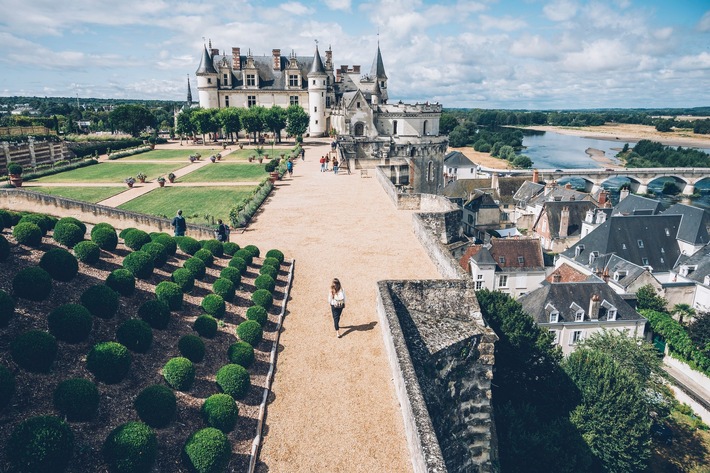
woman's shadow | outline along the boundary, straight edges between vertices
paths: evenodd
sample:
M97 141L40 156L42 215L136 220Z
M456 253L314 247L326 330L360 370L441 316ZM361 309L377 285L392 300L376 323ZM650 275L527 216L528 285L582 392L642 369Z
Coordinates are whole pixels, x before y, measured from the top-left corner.
M365 324L347 326L343 325L339 328L346 330L340 335L343 337L347 335L351 332L358 331L369 331L373 329L377 324L376 320Z

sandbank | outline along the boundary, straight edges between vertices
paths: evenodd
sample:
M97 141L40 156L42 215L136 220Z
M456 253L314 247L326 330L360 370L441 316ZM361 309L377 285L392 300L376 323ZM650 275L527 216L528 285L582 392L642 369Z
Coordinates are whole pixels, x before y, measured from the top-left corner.
M576 127L544 126L531 126L526 128L535 130L559 133L565 135L578 136L593 139L601 139L610 141L629 142L635 142L644 139L660 142L669 146L677 146L703 148L710 148L710 135L704 135L696 134L689 130L682 130L665 133L658 132L654 127L645 125L625 124L607 124L600 126Z
M486 168L505 169L513 169L513 167L509 161L491 156L490 154L476 151L471 147L462 147L458 148L454 147L449 147L447 152L455 151L459 151L476 164Z

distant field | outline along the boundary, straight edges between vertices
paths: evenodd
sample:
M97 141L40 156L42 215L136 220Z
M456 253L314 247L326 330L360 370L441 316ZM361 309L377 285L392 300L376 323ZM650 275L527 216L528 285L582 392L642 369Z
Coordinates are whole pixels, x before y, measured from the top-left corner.
M214 163L210 163L178 179L179 182L215 182L238 181L258 181L267 176L265 169L264 164L231 164L220 162Z
M189 162L189 155L199 152L204 160L211 155L215 154L220 151L216 148L207 148L203 150L185 149L173 149L155 150L115 160L119 162L122 160L184 160Z
M32 179L32 182L46 183L79 182L123 182L124 178L134 177L141 172L148 176L148 180L152 180L160 176L181 168L189 164L189 162L182 164L175 163L171 164L137 163L123 163L115 162L106 162L36 179Z
M78 200L92 203L96 203L125 191L128 187L40 187L27 187L27 190Z

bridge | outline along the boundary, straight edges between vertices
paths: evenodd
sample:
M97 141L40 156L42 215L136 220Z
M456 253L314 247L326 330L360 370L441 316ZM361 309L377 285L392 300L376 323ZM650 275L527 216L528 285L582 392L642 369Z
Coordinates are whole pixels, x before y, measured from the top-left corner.
M632 192L644 194L648 192L648 186L651 182L660 178L669 177L674 179L682 189L683 195L692 195L695 191L695 185L705 179L710 179L710 168L624 168L558 169L514 170L479 167L479 171L490 173L496 173L500 176L532 176L534 171L538 171L538 180L547 182L558 181L564 179L575 178L583 180L587 191L595 192L599 190L604 182L612 178L621 177L629 179Z

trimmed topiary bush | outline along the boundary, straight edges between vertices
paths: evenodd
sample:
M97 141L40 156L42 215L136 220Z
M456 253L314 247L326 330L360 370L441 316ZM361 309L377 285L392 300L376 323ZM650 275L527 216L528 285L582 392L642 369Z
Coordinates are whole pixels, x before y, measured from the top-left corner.
M50 333L60 340L70 343L77 343L86 339L90 334L93 324L93 317L87 308L79 304L65 304L58 307L51 312L48 317L48 326Z
M109 435L103 445L103 455L111 473L147 473L151 471L157 457L158 447L157 437L148 425L141 422L132 421L116 427Z
M183 451L183 457L184 461L190 469L196 473L219 473L224 472L229 462L231 455L231 446L229 440L223 432L215 428L210 427L200 430L191 435L186 442Z
M130 232L137 229L134 227L130 227L121 231L118 236L122 239L125 239L125 236Z
M254 349L250 344L244 341L239 341L229 346L227 355L230 362L234 364L237 364L245 368L249 368L255 361Z
M13 316L15 311L15 302L13 298L8 294L4 291L0 290L0 327L6 327Z
M79 267L77 260L69 251L59 248L52 248L42 255L39 264L41 268L48 272L53 279L64 282L69 281L77 275Z
M140 250L143 246L151 241L151 239L147 232L138 229L134 229L124 234L123 238L124 240L124 244L129 248L134 251Z
M183 357L187 358L194 363L199 363L204 359L205 351L205 345L201 338L194 335L188 334L180 338L178 345L179 350Z
M41 244L43 235L42 231L38 225L31 222L23 222L14 226L12 234L18 244L20 244L32 247L37 247Z
M264 260L263 265L269 265L279 269L282 262L282 261L277 258L273 257L266 257Z
M0 230L4 229L5 228L10 228L12 225L12 218L9 212L3 209L0 209Z
M217 278L213 284L213 292L218 295L222 297L226 301L230 302L233 300L235 293L235 286L229 279Z
M136 278L143 279L148 279L153 273L154 267L152 258L148 253L141 251L134 251L126 256L123 261L123 267L131 272Z
M214 257L223 257L224 253L223 243L215 239L210 240L205 240L201 242L202 248L207 250L211 252Z
M252 346L256 346L262 340L263 332L262 326L257 321L253 320L248 320L239 324L236 330L236 332L240 340L246 342Z
M182 357L175 357L168 361L163 368L163 375L168 385L177 390L182 391L189 391L194 382L195 374L195 369L193 364L188 358Z
M166 264L168 258L168 254L166 248L162 244L152 241L145 244L141 247L141 251L145 252L151 256L153 260L154 268L159 268Z
M8 258L10 254L10 245L7 239L2 235L0 235L0 261L6 261Z
M116 340L130 350L139 353L144 353L148 351L152 343L153 337L152 330L149 324L142 320L138 319L129 319L122 323L117 330L116 335Z
M101 254L101 250L99 246L95 243L91 241L83 241L78 243L74 247L74 253L77 259L82 262L86 264L93 265L99 262Z
M234 256L230 261L228 264L229 267L233 267L239 270L242 275L246 272L247 268L247 263L242 257L238 256Z
M103 342L95 345L88 354L86 360L88 370L93 373L97 380L109 384L115 384L121 381L127 375L131 365L132 357L128 349L120 343L114 342Z
M24 223L32 223L38 226L43 236L53 228L54 221L47 216L43 214L25 213L26 214L21 214L21 216L17 223L16 222L14 226Z
M99 392L95 384L89 380L82 378L74 378L60 382L54 392L53 398L55 408L59 411L70 421L87 421L93 419L97 413L100 400Z
M264 289L258 289L252 294L251 299L255 305L259 305L263 307L267 310L272 306L273 302L273 298L272 293Z
M161 330L166 328L170 320L170 310L166 303L156 300L148 300L142 304L138 310L138 316L150 325L153 329L157 329Z
M91 236L91 240L95 243L102 249L108 251L114 251L118 243L118 237L115 228L108 224L98 224L92 229Z
M248 320L252 320L257 322L260 326L264 326L268 319L268 314L267 310L263 307L258 305L254 305L256 306L249 307L246 312L246 316Z
M183 293L189 293L194 287L195 280L193 275L191 271L185 268L178 268L173 272L171 276L171 280L179 286Z
M239 412L237 404L232 397L226 394L221 393L212 395L206 399L203 403L201 411L204 418L208 425L226 433L231 432L235 428Z
M40 267L29 267L18 271L13 279L13 293L18 297L34 301L41 301L46 299L50 294L52 287L52 279L49 273Z
M206 266L210 266L213 264L214 258L213 254L208 250L203 248L203 249L198 250L193 257L201 259L205 265Z
M8 211L11 221L10 226L14 226L18 224L21 219L24 215L23 213L11 211Z
M235 267L228 266L223 268L221 272L219 277L229 280L234 284L235 288L237 288L241 282L241 272Z
M231 242L227 242L223 243L223 250L225 255L232 256L238 251L240 250L240 246L238 244Z
M167 305L171 311L176 311L182 309L183 297L183 293L180 287L175 283L168 281L161 281L156 287L155 291L157 300L161 301Z
M166 233L150 233L151 241L162 244L165 248L169 256L175 255L177 248L177 243L174 237Z
M217 294L209 294L204 297L201 303L201 306L206 313L216 318L220 319L225 315L226 306L223 297Z
M276 280L278 276L278 270L276 267L269 265L264 264L260 269L259 272L260 275L266 275L270 276L273 280Z
M162 385L151 385L142 390L136 398L134 405L141 420L150 426L156 428L161 428L166 426L174 419L176 412L176 397L173 391L167 387Z
M194 278L200 280L205 276L206 272L206 268L204 263L201 259L194 257L188 259L184 262L183 267L191 272Z
M133 294L135 290L135 278L132 272L126 269L120 268L113 271L107 276L106 285L122 296L129 296Z
M81 229L82 233L82 235L86 235L87 228L85 224L76 218L72 217L63 217L57 221L54 228L56 229L56 227L65 224L69 223L77 226Z
M184 253L189 255L193 255L202 248L199 242L193 238L185 236L176 238L178 248Z
M55 337L47 332L39 330L31 330L21 334L14 339L11 344L11 352L13 360L21 367L28 371L40 373L44 373L49 372L56 357L58 347Z
M252 258L255 258L260 256L260 250L254 245L248 245L243 248L243 249L247 251L251 254Z
M281 264L283 263L285 258L283 252L280 252L282 251L276 249L272 249L267 252L265 256L267 257L265 258L276 258L279 262Z
M98 284L88 288L80 297L81 304L87 308L92 315L105 319L110 319L116 314L119 304L119 297L117 292L104 284Z
M14 375L4 366L0 365L0 410L1 410L8 405L15 391L15 382Z
M269 291L271 294L274 291L276 284L275 280L270 276L266 274L262 274L255 279L255 287L258 289L263 289Z
M72 223L63 223L63 224L55 226L52 237L57 242L69 248L73 247L84 239L85 232L82 231L80 227Z
M218 386L224 393L229 395L235 399L241 399L245 397L251 387L249 372L243 367L236 364L228 364L220 368L216 375L216 382Z
M216 335L218 326L216 319L212 316L208 315L200 315L195 321L193 325L193 329L198 332L199 335L206 338L212 338Z
M235 253L234 257L238 257L243 259L247 265L251 265L253 260L253 253L245 248L241 249Z
M27 419L16 426L9 438L5 447L7 457L13 473L56 473L65 471L73 454L74 444L74 435L68 424L59 418L52 416L38 416Z

